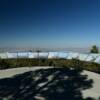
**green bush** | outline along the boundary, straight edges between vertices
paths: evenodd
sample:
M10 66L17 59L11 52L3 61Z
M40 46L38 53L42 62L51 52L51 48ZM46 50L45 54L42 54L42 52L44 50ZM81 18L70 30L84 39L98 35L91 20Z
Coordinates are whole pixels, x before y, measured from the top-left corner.
M0 59L0 69L14 68L17 67L24 67L39 66L50 66L59 67L70 68L74 68L78 70L87 70L95 72L100 73L100 64L89 62L82 61L75 59L68 60L64 59L29 59L25 58L25 59L20 58L18 59Z
M100 64L95 63L91 62L93 63L88 63L88 61L84 67L85 70L87 70L95 72L100 73Z

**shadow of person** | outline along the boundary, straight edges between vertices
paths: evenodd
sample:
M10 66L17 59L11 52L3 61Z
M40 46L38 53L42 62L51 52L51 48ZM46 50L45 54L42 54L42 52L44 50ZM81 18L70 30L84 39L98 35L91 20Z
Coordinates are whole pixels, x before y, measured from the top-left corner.
M22 74L16 75L10 78L2 79L0 81L0 100L5 100L3 99L12 100L86 100L84 99L83 99L81 91L85 89L91 88L92 86L93 81L89 79L87 79L88 77L87 75L83 75L81 74L82 70L78 70L72 69L74 70L63 68L51 68L47 69L43 69L27 72L26 72ZM90 99L92 100L92 98Z

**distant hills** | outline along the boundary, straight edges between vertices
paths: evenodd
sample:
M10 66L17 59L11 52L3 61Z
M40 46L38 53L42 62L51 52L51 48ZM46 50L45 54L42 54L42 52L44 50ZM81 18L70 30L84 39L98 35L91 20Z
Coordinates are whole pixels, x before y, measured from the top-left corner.
M70 51L74 52L87 53L89 52L90 48L76 48L72 47L66 48L16 48L8 47L4 47L2 48L1 46L0 51L1 52L11 52L24 51L33 51L33 52L38 50L41 51L45 51L43 52L48 51Z

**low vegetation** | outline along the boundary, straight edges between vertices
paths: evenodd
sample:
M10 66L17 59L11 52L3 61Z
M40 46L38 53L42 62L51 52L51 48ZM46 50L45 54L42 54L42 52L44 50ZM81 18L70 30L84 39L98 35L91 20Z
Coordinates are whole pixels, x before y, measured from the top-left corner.
M21 59L0 59L0 69L14 68L23 67L39 66L50 66L59 67L74 68L80 70L85 70L83 69L91 71L98 73L100 73L100 64L89 62L82 61L75 59L70 60L62 59L25 59L27 58L23 59L19 58Z

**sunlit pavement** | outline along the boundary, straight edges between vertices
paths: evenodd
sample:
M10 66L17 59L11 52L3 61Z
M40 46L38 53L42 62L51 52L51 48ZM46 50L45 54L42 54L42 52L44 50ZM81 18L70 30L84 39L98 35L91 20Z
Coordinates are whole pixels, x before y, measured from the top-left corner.
M88 79L92 79L93 80L93 84L91 88L87 89L81 91L82 93L83 98L91 97L97 99L95 100L100 100L100 74L97 74L92 72L86 71L84 71L80 74L85 75L89 76L88 77ZM44 66L40 67L42 66L37 66L35 67L28 67L16 68L4 70L0 70L0 79L9 78L13 76L18 74L22 74L29 71L34 71L40 69L49 69L54 67L47 67L49 66L42 67ZM45 100L45 98L43 99L43 97L35 96L36 100L41 100ZM53 76L52 75L48 77L48 79L50 82ZM43 86L44 84L45 86L45 83L41 84L43 83L39 84L39 87ZM66 79L68 78L66 77L65 77ZM38 80L37 78L36 80Z

